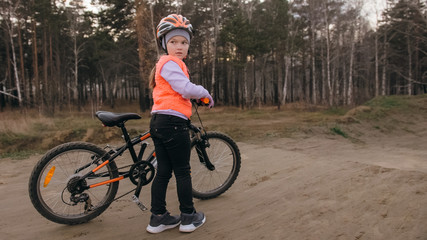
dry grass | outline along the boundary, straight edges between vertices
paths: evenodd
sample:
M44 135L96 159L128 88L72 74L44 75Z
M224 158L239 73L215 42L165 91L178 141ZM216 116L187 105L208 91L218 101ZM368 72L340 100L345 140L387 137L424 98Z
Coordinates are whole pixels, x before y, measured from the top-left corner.
M29 132L33 130L34 126L39 125L53 126L53 119L47 118L42 116L34 110L27 110L23 112L16 111L2 112L0 115L0 131L2 132L23 133Z
M109 141L120 140L121 132L116 128L103 128L98 120L94 118L92 113L84 112L65 112L57 113L55 118L46 118L34 111L28 111L24 113L15 111L16 112L2 112L0 119L0 155L26 151L42 152L63 142L80 140L98 143L105 143ZM205 126L208 130L225 132L237 141L258 141L278 137L291 137L294 133L310 131L313 126L320 126L334 119L337 115L326 113L310 111L292 106L278 111L275 107L266 107L247 110L230 107L217 107L212 109L200 108L199 112ZM127 126L129 131L134 134L148 130L149 120L149 113L140 113L143 119L135 121L128 121ZM127 109L113 110L119 112L130 112L138 107L127 106ZM194 125L200 125L196 114L193 114L193 121Z
M403 96L383 97L371 100L365 106L352 109L338 108L328 108L303 104L295 104L287 105L280 110L275 107L266 107L243 110L239 108L229 107L216 107L212 109L200 108L199 113L207 130L224 132L237 141L267 141L285 137L305 137L317 134L336 134L354 140L366 131L378 131L385 132L395 130L399 124L403 123L401 128L410 131L409 125L416 121L426 121L427 95L412 97ZM34 110L27 110L22 112L16 111L0 112L0 156L18 152L42 152L58 144L69 141L83 140L99 144L120 140L121 132L116 128L103 128L99 122L90 111L72 112L68 111L57 113L54 119L44 117ZM143 119L135 121L128 121L127 126L132 134L148 130L149 119L150 113L140 113ZM138 106L126 104L118 109L112 110L107 108L102 109L119 112L137 112ZM199 125L197 114L193 114L193 123Z
M296 134L313 132L317 128L321 128L326 126L331 122L333 122L341 115L337 113L327 113L323 111L318 111L314 112L298 109L288 109L278 110L274 108L260 108L247 110L224 108L208 110L202 110L202 117L205 125L211 130L224 132L230 135L237 141L264 141L272 138L281 137L292 137Z

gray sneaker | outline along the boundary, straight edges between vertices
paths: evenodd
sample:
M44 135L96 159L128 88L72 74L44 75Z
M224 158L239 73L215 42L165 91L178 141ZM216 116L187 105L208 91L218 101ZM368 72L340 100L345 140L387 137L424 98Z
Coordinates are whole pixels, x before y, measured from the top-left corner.
M146 229L148 231L146 232L155 233L159 233L165 230L173 228L179 225L181 221L179 216L171 216L169 212L167 212L164 214L159 216L154 214L152 214L150 218L150 222Z
M179 230L182 232L192 232L194 231L205 223L206 219L206 218L203 212L192 212L194 213L190 214L181 213L181 224Z

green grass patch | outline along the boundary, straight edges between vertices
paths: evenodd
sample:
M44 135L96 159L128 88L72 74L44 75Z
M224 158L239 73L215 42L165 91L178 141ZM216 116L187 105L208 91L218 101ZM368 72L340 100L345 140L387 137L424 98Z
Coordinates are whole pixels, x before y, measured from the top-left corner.
M333 127L329 130L334 134L339 135L345 138L349 138L348 134L343 131L340 127L336 126L334 127Z
M389 111L410 112L417 111L421 109L426 110L427 104L427 94L422 95L412 96L403 95L383 96L374 98L366 102L364 105L369 106L377 110Z
M33 132L41 132L48 131L52 128L48 124L41 122L36 122L34 123L33 123L31 128Z
M404 97L400 96L381 96L373 99L367 102L365 105L375 108L383 109L388 110L395 108L398 108L407 107L407 104Z
M24 150L20 151L16 151L0 154L0 158L10 158L15 160L19 160L26 159L32 155L37 154L43 153L41 152L43 151L29 150Z
M339 116L344 116L347 112L349 110L348 108L340 107L331 107L333 108L329 108L321 112L326 115Z
M356 117L359 119L381 121L388 118L392 115L401 115L405 116L412 115L422 115L427 116L427 95L409 96L396 95L392 96L383 96L377 97L368 101L364 105L372 108L372 111L368 112L362 112L358 113Z
M26 137L26 135L17 133L15 133L7 131L7 132L0 133L0 145L12 145L19 141L23 141Z

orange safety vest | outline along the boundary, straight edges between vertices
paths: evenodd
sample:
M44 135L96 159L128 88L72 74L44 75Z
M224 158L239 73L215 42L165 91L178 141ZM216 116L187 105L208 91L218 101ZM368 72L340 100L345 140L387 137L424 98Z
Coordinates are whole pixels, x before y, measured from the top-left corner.
M171 60L178 64L183 71L185 75L189 78L188 70L184 62L178 58L173 56L167 55L163 55L159 60L156 65L155 82L156 84L153 90L153 98L154 104L151 110L168 110L170 109L179 112L183 114L188 118L190 118L192 114L192 106L190 100L183 98L181 94L173 90L171 86L160 74L164 64Z

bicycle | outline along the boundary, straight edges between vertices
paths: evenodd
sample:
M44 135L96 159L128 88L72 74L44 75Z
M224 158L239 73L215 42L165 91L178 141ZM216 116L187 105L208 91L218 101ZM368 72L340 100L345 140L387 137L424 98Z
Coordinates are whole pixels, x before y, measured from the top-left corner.
M143 159L144 154L149 143L147 141L151 136L148 131L131 138L125 126L126 121L141 119L141 116L135 113L118 113L103 111L99 111L94 115L107 127L120 127L125 144L114 149L108 145L103 148L89 142L70 142L62 144L48 151L36 164L29 179L29 193L31 201L37 211L44 217L51 221L61 224L73 225L88 222L101 214L116 200L134 191L132 201L143 211L148 210L139 198L142 187L150 183L155 175L157 161L154 149ZM197 109L199 105L193 101L193 105L201 126L189 125L189 130L191 134L191 153L190 164L192 168L193 196L199 199L209 199L217 197L229 189L236 179L240 171L241 161L239 148L232 138L223 133L217 132L206 132ZM120 181L127 178L137 187L116 198ZM128 150L130 154L133 164L118 167L116 159ZM135 145L141 145L137 155Z

